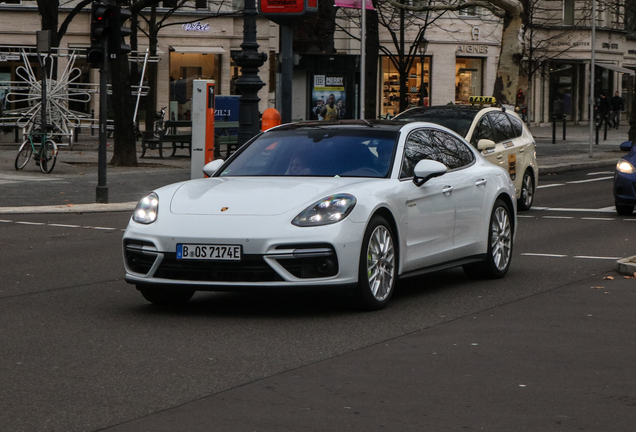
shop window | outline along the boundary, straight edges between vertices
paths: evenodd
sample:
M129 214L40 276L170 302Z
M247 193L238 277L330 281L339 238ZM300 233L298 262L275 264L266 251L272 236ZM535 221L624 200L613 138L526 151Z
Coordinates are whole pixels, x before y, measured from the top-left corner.
M221 85L221 55L217 54L195 53L184 53L170 52L170 102L169 111L171 120L189 120L191 117L191 112L193 80L198 79L211 79L215 80L215 86L216 94L221 94L222 90Z
M162 5L165 8L173 8L177 6L178 2L178 0L163 0Z
M407 76L407 92L406 96L407 108L418 106L429 106L431 88L430 85L430 71L431 57L425 57L423 67L422 66L421 58L415 58L412 66ZM388 57L382 57L382 71L383 83L381 115L386 116L393 116L399 113L400 90L399 81L399 76L395 67Z
M195 5L196 9L206 9L208 8L207 4L207 0L196 0Z
M575 0L563 0L563 24L566 25L574 25Z
M476 17L477 15L477 9L476 5L471 7L463 9L460 9L458 15L464 17ZM461 3L466 3L466 0L462 0Z
M3 4L21 4L21 0L0 0L0 5Z
M455 82L456 86L455 95L455 104L467 104L470 96L482 96L482 90L483 60L480 58L456 58L456 77Z

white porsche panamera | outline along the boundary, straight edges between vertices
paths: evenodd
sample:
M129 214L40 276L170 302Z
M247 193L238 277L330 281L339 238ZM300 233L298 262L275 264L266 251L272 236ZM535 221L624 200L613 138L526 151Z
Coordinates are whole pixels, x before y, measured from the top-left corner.
M389 302L399 278L462 265L468 276L502 278L509 270L516 224L515 189L506 170L489 163L457 133L427 122L354 121L312 122L279 126L255 137L226 161L216 160L203 167L209 178L186 181L157 189L139 202L122 239L127 282L134 284L149 302L167 305L184 303L197 291L261 290L271 288L307 289L351 289L360 307L369 310L381 309Z

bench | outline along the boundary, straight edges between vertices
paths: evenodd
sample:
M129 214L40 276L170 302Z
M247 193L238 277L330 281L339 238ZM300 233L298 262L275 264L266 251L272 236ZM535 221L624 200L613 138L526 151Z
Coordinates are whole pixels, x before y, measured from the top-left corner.
M220 158L227 159L238 147L238 135L232 133L232 129L238 129L239 125L239 121L219 121L215 123L215 158Z
M174 120L164 122L164 128L160 133L158 137L151 131L144 132L142 136L142 153L140 157L144 157L147 149L153 150L157 149L159 152L159 157L163 159L163 143L168 142L172 143L172 152L171 156L175 156L177 149L188 149L189 155L191 155L191 147L192 135L191 131L192 125L192 121ZM178 130L181 128L189 128L190 130L187 134Z

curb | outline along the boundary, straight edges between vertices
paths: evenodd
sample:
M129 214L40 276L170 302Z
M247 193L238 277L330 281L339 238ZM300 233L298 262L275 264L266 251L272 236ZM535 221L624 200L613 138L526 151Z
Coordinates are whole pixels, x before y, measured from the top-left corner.
M11 214L34 213L79 213L102 212L120 212L127 211L132 212L135 208L138 202L127 202L125 203L101 204L74 204L62 205L40 206L5 207L0 207L0 214Z
M580 162L568 164L563 164L551 165L543 166L539 165L539 174L554 174L577 170L580 169L592 168L613 167L616 165L618 159L616 158L603 160L584 162Z
M636 277L636 255L631 257L627 257L617 261L617 271L623 275L634 276Z

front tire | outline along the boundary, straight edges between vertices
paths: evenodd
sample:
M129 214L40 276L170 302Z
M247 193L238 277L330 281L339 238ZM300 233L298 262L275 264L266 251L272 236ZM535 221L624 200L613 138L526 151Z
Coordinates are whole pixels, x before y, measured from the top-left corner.
M379 310L385 307L389 302L393 294L397 277L398 251L393 230L386 220L380 216L375 216L371 220L364 235L359 263L358 284L356 288L356 300L359 307L367 311Z
M524 174L521 187L521 195L518 201L518 210L522 211L526 211L530 209L533 203L534 195L534 179L529 168Z
M633 213L634 207L635 206L625 205L620 205L617 203L615 203L616 210L618 215L625 216L629 216Z
M499 198L495 203L491 215L488 233L488 247L486 260L480 263L466 265L462 267L469 277L495 279L504 277L508 270L511 262L513 242L513 231L510 208Z
M146 300L154 304L164 306L176 306L184 304L190 300L194 294L195 290L184 288L167 287L159 286L150 287L142 285L137 285L137 288Z
M45 147L41 155L40 164L41 171L48 174L52 171L55 165L58 152L57 146L53 140L47 140L44 145Z
M29 140L27 138L22 144L19 149L15 162L15 169L19 171L23 169L28 163L32 155L33 151L32 147Z

